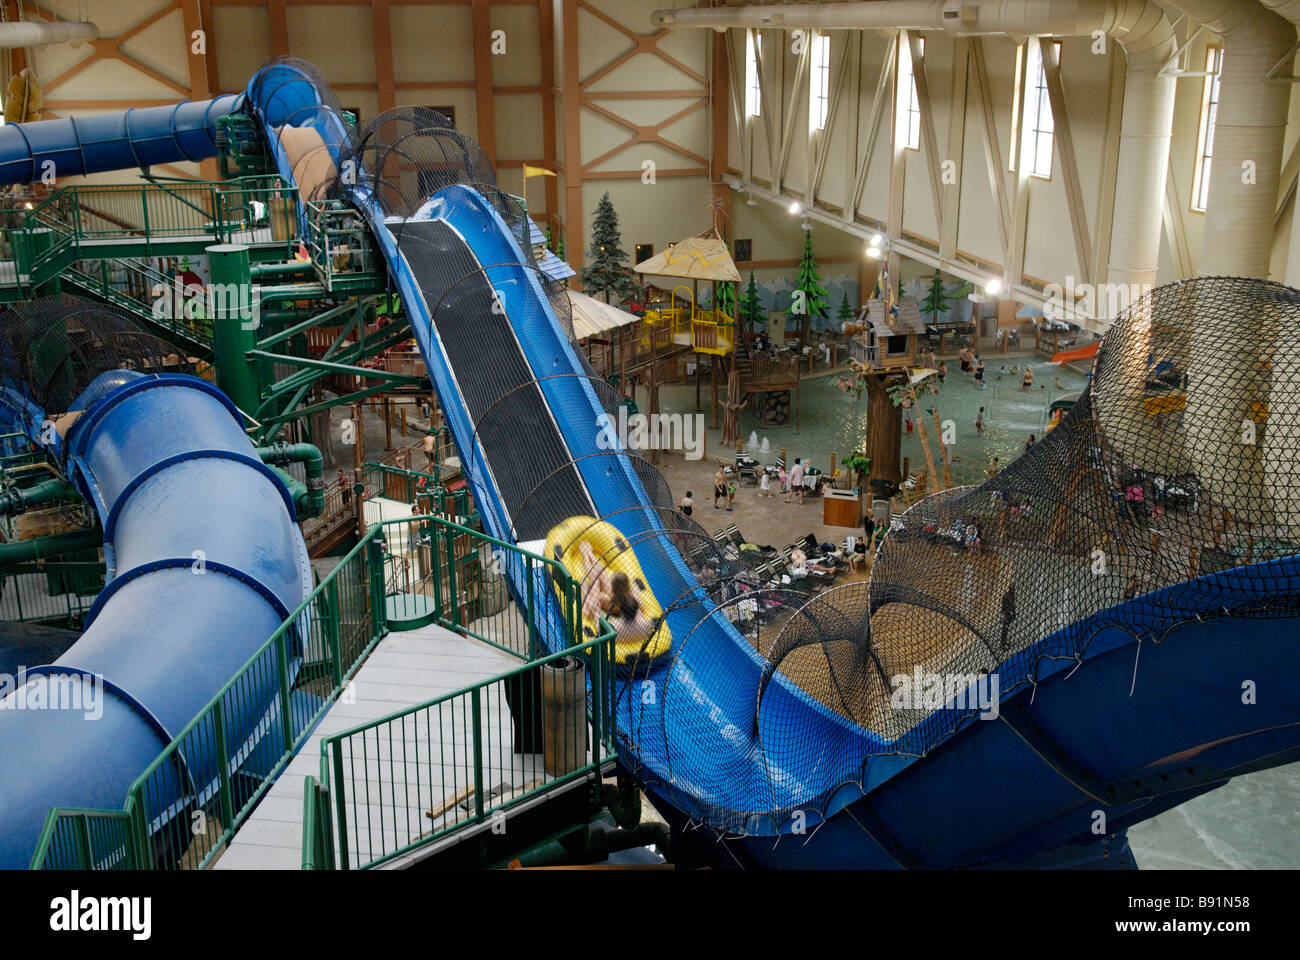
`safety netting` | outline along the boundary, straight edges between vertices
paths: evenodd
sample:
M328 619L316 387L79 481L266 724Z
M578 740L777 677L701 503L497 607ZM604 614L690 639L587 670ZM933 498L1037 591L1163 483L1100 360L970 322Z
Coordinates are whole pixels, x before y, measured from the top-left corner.
M340 179L334 186L336 196L345 197L354 186L368 191L389 217L410 217L440 188L460 184L476 184L493 191L496 183L494 166L477 142L456 130L442 113L429 107L403 106L388 110L362 123L353 142L340 154Z
M304 201L319 201L333 196L343 168L339 161L351 156L354 131L343 119L342 107L324 75L310 62L295 58L280 58L255 75L249 90L251 102L258 105L289 168L290 175ZM327 143L337 139L342 143L332 147Z
M1002 699L1035 682L1045 662L1080 661L1099 632L1116 627L1140 642L1162 642L1172 627L1190 617L1295 615L1296 601L1275 567L1300 552L1300 483L1288 467L1300 433L1300 292L1266 282L1210 277L1163 286L1143 296L1117 319L1097 355L1090 389L1043 440L986 484L939 492L894 518L866 580L817 590L749 546L712 537L678 511L663 476L622 439L602 447L598 417L615 413L622 398L567 357L545 355L555 340L521 333L564 322L557 291L542 283L542 296L508 294L537 283L523 207L498 188L484 152L432 111L406 107L371 120L345 148L364 190L380 205L429 307L429 340L445 352L484 460L461 451L470 478L499 493L517 542L539 542L558 523L583 515L608 556L631 550L656 594L658 620L671 631L671 651L625 661L618 707L624 762L689 816L728 832L775 833L799 810L811 819L871 780L869 767L876 757L924 757L986 709L974 691L995 675ZM457 229L494 236L497 216L514 237L523 261L481 263ZM441 219L412 218L438 191L475 190L456 205L457 230ZM340 178L327 191L348 194Z
M126 369L144 373L191 373L189 359L168 342L141 329L125 312L90 300L63 294L0 308L0 383L7 391L40 408L50 417L64 413L90 383L107 370Z
M1119 317L1097 353L1090 389L1047 436L989 482L934 494L893 519L867 580L825 590L797 604L748 658L737 658L705 625L727 616L724 603L707 613L663 666L644 671L661 687L661 711L634 710L630 737L661 752L662 766L642 747L644 779L691 784L688 790L669 787L682 807L703 821L734 832L772 832L797 809L812 816L845 784L866 784L872 759L886 755L924 756L988 708L980 699L996 688L1002 698L1034 683L1045 661L1080 661L1101 631L1117 627L1138 642L1161 643L1173 627L1192 618L1294 616L1300 605L1286 573L1300 549L1300 483L1292 464L1300 432L1300 291L1272 283L1231 278L1202 278L1163 286L1145 295ZM699 691L721 698L725 679L750 691L747 708L733 691L724 724L699 721ZM743 757L752 749L760 760L743 770Z

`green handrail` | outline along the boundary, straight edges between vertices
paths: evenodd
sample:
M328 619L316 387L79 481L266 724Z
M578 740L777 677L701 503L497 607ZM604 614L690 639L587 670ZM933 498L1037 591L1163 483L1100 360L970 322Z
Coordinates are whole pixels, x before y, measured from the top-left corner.
M333 861L338 869L353 870L353 850L348 827L349 800L355 798L400 796L414 786L421 801L436 783L455 788L452 799L462 803L472 797L473 813L439 829L430 830L407 842L396 843L356 865L359 870L376 867L486 820L500 812L592 774L612 759L616 748L614 629L603 620L603 633L596 638L531 661L509 671L322 739L320 781L307 778L333 806L334 836L321 842L319 814L311 824L304 822L304 868L309 841L315 849L314 862ZM587 719L591 727L591 759L543 781L494 799L486 794L490 784L485 774L485 751L513 749L507 744L483 735L484 701L512 684L531 680L541 669L571 657L583 658L589 670L590 686ZM396 756L395 738L403 738L409 729L418 735L422 715L427 735L431 735L435 711L441 733L448 735L444 721L450 721L452 741L458 743L457 733L470 736L469 744L460 744L450 763L442 756ZM374 756L369 753L366 737L372 733L376 748ZM386 839L384 813L380 820L380 844ZM369 829L370 853L374 854L374 830ZM383 744L389 747L387 762L381 757ZM460 772L469 774L469 782L461 783ZM322 848L330 848L328 859L320 854ZM358 785L357 766L365 782ZM458 716L467 732L456 726ZM454 804L443 815L452 815ZM393 829L399 825L393 813Z
M94 869L108 863L140 869L168 868L178 864L199 869L208 866L233 836L386 631L383 560L379 545L385 528L420 521L470 535L471 543L485 543L526 556L530 572L534 564L546 565L565 596L565 617L569 636L577 637L581 618L579 586L561 564L438 517L410 517L378 522L131 784L122 810L92 811L51 809L31 862L33 869ZM262 745L280 746L279 757L266 773L253 773L232 761L227 729L232 712L237 716L265 716ZM91 815L122 825L122 832L93 834L89 851L81 851L74 819ZM313 709L292 697L298 683L317 683L327 677L332 687L318 695L321 703ZM177 780L190 771L212 769L214 779L175 800ZM273 686L279 721L272 716L255 688ZM209 815L218 819L216 834L206 828ZM160 845L167 848L165 859L154 852ZM236 771L245 786L235 783Z

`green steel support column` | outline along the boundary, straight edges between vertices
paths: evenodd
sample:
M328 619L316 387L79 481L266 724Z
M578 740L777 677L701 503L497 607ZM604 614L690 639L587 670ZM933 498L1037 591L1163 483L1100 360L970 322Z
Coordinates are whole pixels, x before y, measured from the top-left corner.
M256 348L258 318L252 299L252 282L248 248L242 245L220 244L206 248L213 288L213 325L214 351L219 386L241 410L250 416L257 410L260 402L259 363L246 355Z
M54 245L57 238L55 231L44 228L35 228L26 232L27 240L28 264L32 263ZM40 295L50 295L62 293L61 281L57 274L33 288L33 292L39 291ZM32 283L36 283L37 277L33 275L29 277ZM43 264L40 272L44 272L45 267Z

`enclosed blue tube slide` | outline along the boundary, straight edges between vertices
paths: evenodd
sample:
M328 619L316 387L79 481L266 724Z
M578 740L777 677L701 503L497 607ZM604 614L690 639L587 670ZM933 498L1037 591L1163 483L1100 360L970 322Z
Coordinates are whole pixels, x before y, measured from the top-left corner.
M150 166L159 163L202 160L216 155L216 120L238 109L242 98L238 95L225 95L206 101L184 101L176 104L87 117L66 117L33 123L0 125L0 184L28 183L46 179Z
M95 508L104 530L109 583L91 607L83 636L54 664L28 668L25 683L0 701L0 751L9 774L0 781L0 868L26 868L47 813L53 806L119 809L131 784L304 600L311 588L310 564L287 489L257 455L232 402L208 382L184 375L146 375L124 370L101 374L72 405L78 416L57 444L66 473ZM220 771L214 756L192 757L182 752L163 776L169 797L203 796ZM236 719L227 742L244 746L256 738L264 715L254 710ZM250 693L250 700L273 710L276 699L273 681ZM57 709L37 701L57 690Z

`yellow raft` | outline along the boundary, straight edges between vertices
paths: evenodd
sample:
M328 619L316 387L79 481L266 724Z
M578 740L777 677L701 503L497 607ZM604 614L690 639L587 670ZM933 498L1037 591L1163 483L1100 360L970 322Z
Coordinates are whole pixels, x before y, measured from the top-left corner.
M615 642L615 660L619 663L626 663L637 658L655 658L667 652L671 646L671 636L660 604L648 587L645 576L634 553L620 531L612 525L589 516L576 515L558 524L549 532L546 543L546 555L562 563L573 578L579 582L585 595L595 582L595 573L589 569L581 547L584 542L588 544L597 562L603 564L611 576L620 572L627 576L641 610L655 627L651 636L622 633ZM591 640L599 635L598 617L583 610L583 641ZM564 599L557 584L555 588L562 604Z

